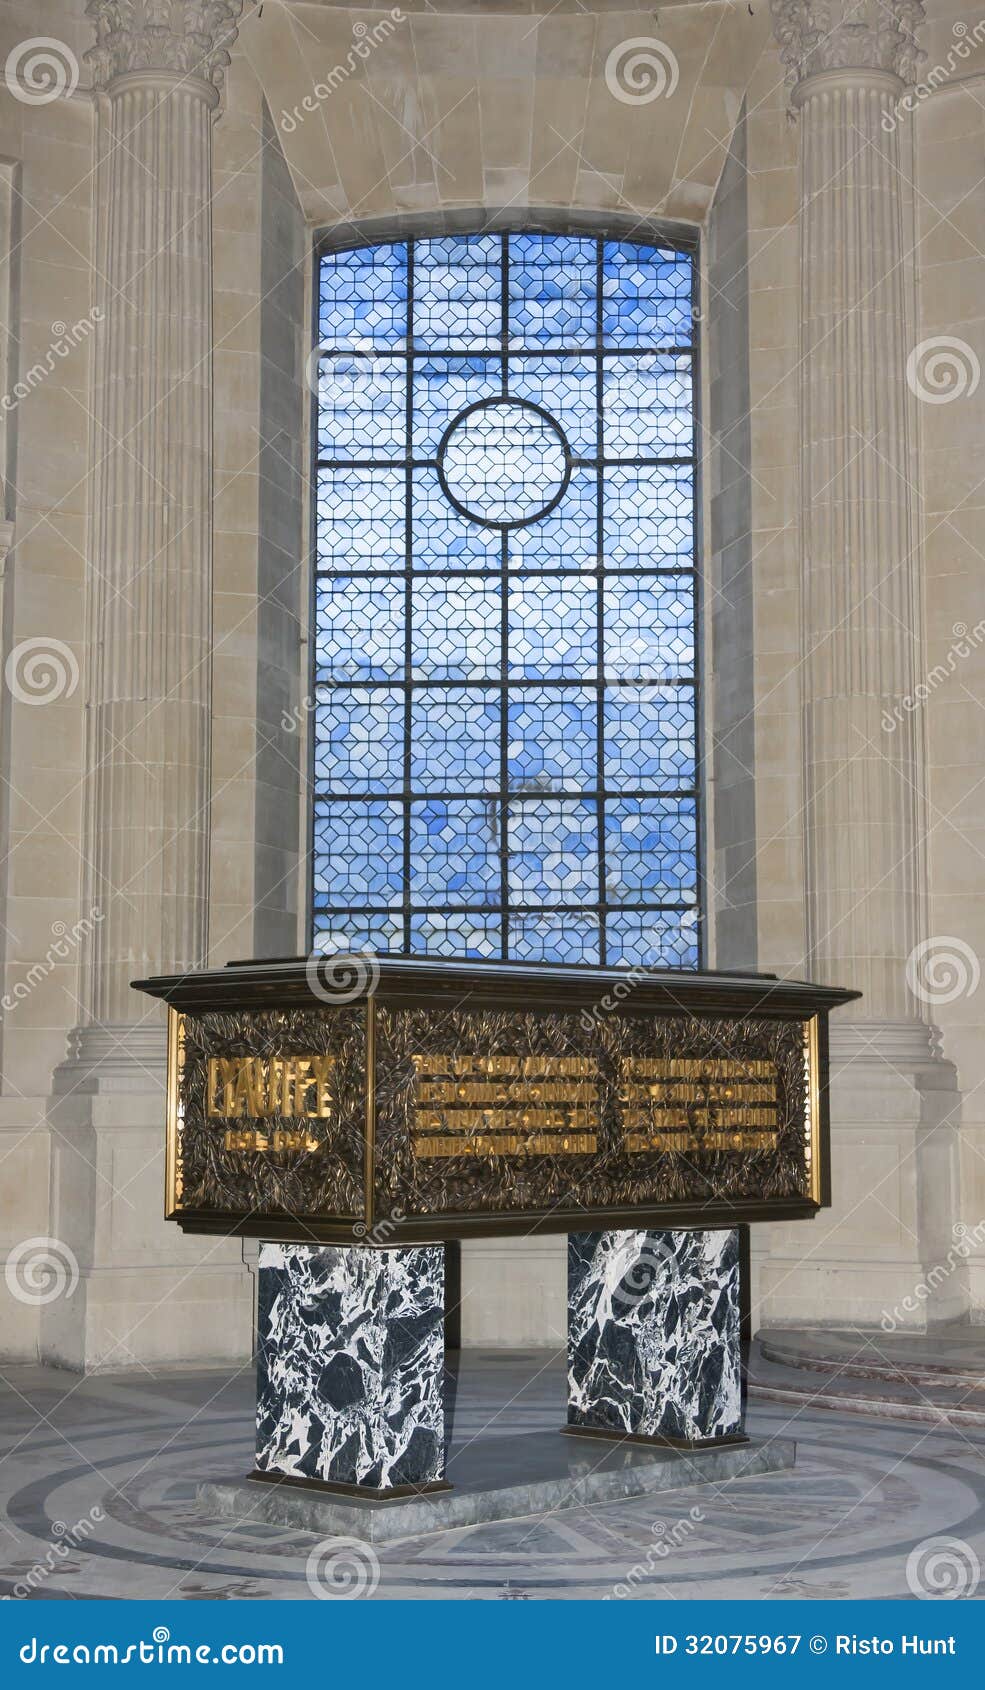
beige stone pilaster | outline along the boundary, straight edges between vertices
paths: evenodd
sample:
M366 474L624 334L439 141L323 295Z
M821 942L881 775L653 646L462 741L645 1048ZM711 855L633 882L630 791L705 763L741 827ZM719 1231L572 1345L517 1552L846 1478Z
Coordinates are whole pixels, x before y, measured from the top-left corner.
M879 1322L929 1273L935 1282L908 1325L961 1312L963 1293L960 1273L936 1274L953 1241L957 1108L954 1071L936 1058L936 1035L922 1014L907 964L926 931L926 822L923 726L919 713L893 708L914 696L921 675L922 603L911 396L905 378L912 317L912 245L907 226L909 164L901 148L897 104L921 57L914 33L924 15L920 0L772 0L774 27L800 128L801 667L804 753L808 967L816 979L861 989L863 1000L844 1011L832 1031L832 1115L835 1204L806 1238L795 1228L776 1232L762 1287L769 1316ZM882 725L903 715L892 734Z
M919 612L909 397L906 382L909 253L905 247L903 182L894 107L917 56L912 29L923 13L917 0L859 1L774 0L773 15L783 60L791 70L801 136L801 420L804 746L807 771L809 964L819 979L860 988L864 1020L921 1024L906 976L907 959L920 936L924 882L924 781L920 723L911 714L892 736L882 728L883 713L914 690L919 677Z
M252 1322L250 1279L238 1240L187 1238L163 1218L164 1083L163 1024L128 983L139 975L195 966L205 955L207 930L212 622L212 339L211 130L242 0L89 0L97 41L89 55L97 89L95 274L103 308L92 399L84 855L84 908L100 910L82 968L83 1020L56 1078L47 1118L51 1131L51 1233L74 1270L70 1292L41 1308L42 1359L86 1372L184 1361L228 1361L249 1356Z
M105 299L93 394L84 906L102 911L83 958L83 1021L61 1079L72 1087L146 1090L147 1071L161 1062L162 1026L128 982L138 975L196 966L205 956L207 931L212 593L212 378L211 130L242 0L127 0L89 0L97 41L90 54L98 96L96 269Z

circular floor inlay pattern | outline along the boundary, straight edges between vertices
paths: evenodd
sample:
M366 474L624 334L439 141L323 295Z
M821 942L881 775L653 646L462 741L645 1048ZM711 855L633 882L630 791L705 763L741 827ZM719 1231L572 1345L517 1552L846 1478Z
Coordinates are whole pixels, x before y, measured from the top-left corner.
M576 1507L380 1545L377 1599L651 1600L709 1595L745 1600L913 1597L907 1582L908 1556L928 1538L955 1537L985 1563L985 1438L940 1428L757 1402L751 1405L750 1430L760 1439L797 1436L797 1468L751 1479L706 1484L592 1507ZM253 1384L247 1369L225 1387L217 1375L140 1382L95 1380L66 1384L24 1368L32 1382L8 1393L0 1469L0 1518L6 1527L0 1565L0 1595L49 1598L314 1599L306 1569L318 1536L255 1521L218 1520L196 1500L199 1481L245 1475L252 1461ZM563 1358L472 1356L463 1367L455 1402L456 1448L488 1431L516 1436L557 1427L564 1390ZM455 1448L448 1475L455 1482Z
M570 455L562 431L548 412L528 402L501 399L481 401L463 411L451 424L443 436L438 455L439 474L446 496L467 517L486 526L513 528L534 522L549 512L563 496L570 474Z

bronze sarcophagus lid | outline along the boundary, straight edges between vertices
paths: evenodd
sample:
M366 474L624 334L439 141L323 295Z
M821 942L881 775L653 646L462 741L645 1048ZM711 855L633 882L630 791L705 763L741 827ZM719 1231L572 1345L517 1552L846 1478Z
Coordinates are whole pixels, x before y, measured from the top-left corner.
M635 1227L727 1227L738 1221L806 1218L829 1202L826 1090L828 1012L859 994L770 976L359 957L245 964L134 983L169 1006L167 1214L189 1232L229 1232L290 1241L392 1244L446 1238Z

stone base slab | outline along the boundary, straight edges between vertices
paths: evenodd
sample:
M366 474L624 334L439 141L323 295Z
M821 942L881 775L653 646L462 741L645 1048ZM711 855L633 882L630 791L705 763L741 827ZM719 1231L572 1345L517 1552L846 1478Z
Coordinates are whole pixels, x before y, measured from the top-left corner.
M603 1448L600 1442L547 1432L481 1438L451 1453L447 1470L452 1490L403 1500L344 1499L313 1488L241 1479L206 1481L198 1487L197 1500L202 1513L214 1518L281 1525L323 1536L345 1536L374 1544L483 1523L569 1509L792 1469L797 1450L793 1440L753 1438L748 1444L702 1449L699 1453L619 1443Z

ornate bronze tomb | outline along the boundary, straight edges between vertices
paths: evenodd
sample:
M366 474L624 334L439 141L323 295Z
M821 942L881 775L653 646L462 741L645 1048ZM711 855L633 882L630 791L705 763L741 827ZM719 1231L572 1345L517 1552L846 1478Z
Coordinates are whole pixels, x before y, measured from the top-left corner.
M859 994L767 976L359 958L347 989L344 970L326 987L324 959L245 964L134 983L169 1006L167 1214L189 1232L237 1233L298 1242L393 1244L448 1238L636 1227L728 1227L739 1221L808 1218L829 1202L826 1091L828 1012Z

